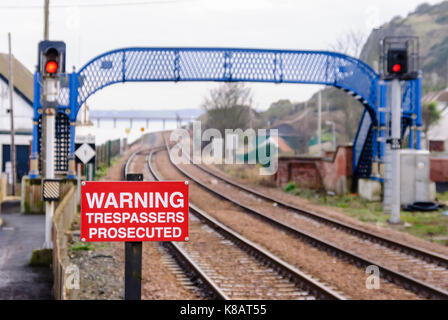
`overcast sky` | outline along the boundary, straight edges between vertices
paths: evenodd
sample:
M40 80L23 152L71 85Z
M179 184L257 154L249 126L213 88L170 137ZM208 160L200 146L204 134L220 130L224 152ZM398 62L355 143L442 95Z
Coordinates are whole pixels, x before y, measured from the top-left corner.
M348 0L342 1L316 0L128 0L50 0L50 40L64 40L67 44L67 72L74 66L78 69L95 56L111 49L132 46L160 46L233 47L295 49L328 49L334 40L351 29L361 30L367 35L371 30L398 15L405 16L424 1L418 0ZM213 83L132 83L113 85L102 90L89 98L88 103L92 108L175 109L199 107L208 90L220 84ZM43 0L1 0L0 5L0 52L8 52L7 33L12 32L13 54L27 67L33 71L37 61L37 44L43 37ZM253 89L254 107L260 110L268 108L271 103L281 98L287 98L293 101L302 101L310 97L318 86L287 84L247 84ZM427 0L431 4L441 2L436 0Z

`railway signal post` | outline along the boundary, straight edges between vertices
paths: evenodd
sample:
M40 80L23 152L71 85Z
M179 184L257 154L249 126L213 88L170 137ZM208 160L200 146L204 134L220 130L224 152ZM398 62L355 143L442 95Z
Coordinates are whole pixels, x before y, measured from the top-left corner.
M402 223L400 217L401 191L400 193L401 183L400 169L401 161L401 152L402 120L403 116L402 105L402 81L407 80L414 80L418 78L418 39L415 37L388 37L383 39L381 44L383 53L381 58L383 63L382 78L388 82L387 90L389 97L389 103L388 110L390 113L390 126L388 143L390 144L388 160L385 164L384 199L384 213L390 214L389 223L394 224Z
M38 51L39 71L42 76L42 80L43 94L42 98L43 112L43 123L45 123L45 129L42 134L42 140L45 144L45 157L43 163L45 170L45 177L42 182L42 197L46 204L45 210L46 214L45 221L45 241L43 247L48 249L53 247L52 240L52 224L55 204L53 202L59 199L59 184L55 177L55 119L58 106L58 98L60 91L60 75L64 73L65 65L65 43L60 41L40 41Z
M393 224L401 223L400 216L400 168L401 130L401 87L399 79L393 79L391 82L391 135L390 142L391 146L390 151L391 155L390 156L391 176L390 175L392 188L391 199L391 213L389 222Z

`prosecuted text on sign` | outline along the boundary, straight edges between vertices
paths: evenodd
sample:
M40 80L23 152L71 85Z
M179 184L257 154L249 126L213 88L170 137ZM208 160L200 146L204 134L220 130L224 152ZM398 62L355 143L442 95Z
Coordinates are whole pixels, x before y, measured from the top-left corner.
M188 185L183 181L165 181L161 182L145 181L130 181L110 182L83 182L81 189L81 238L85 241L188 241Z

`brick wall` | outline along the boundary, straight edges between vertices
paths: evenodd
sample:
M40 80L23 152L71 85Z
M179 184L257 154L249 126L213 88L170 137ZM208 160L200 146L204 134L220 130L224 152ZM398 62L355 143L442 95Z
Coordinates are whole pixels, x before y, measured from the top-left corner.
M435 157L431 157L430 160L430 179L434 182L448 182L448 157L444 158Z
M430 140L429 143L429 150L432 152L444 152L445 150L445 141L441 140Z
M278 186L283 186L292 180L300 187L312 189L319 189L323 187L328 191L332 191L341 194L348 192L350 186L352 173L352 146L342 146L337 148L336 152L332 156L332 158L310 157L280 157L279 162L278 171L274 177L275 181Z
M305 188L314 189L318 189L322 187L321 175L318 166L318 161L312 161L314 160L309 161L303 158L302 160L291 162L290 167L290 179L294 181L298 186Z

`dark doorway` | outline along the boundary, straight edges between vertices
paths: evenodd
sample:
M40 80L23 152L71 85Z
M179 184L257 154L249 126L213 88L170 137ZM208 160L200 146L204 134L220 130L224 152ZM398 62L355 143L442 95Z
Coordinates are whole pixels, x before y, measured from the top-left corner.
M28 169L29 161L28 163L29 157L29 145L16 145L16 154L17 168L16 172L17 174L17 181L20 182L23 176L28 174L29 168ZM2 170L4 173L5 169L6 162L10 161L11 157L10 150L10 145L3 145L2 151L3 153Z

